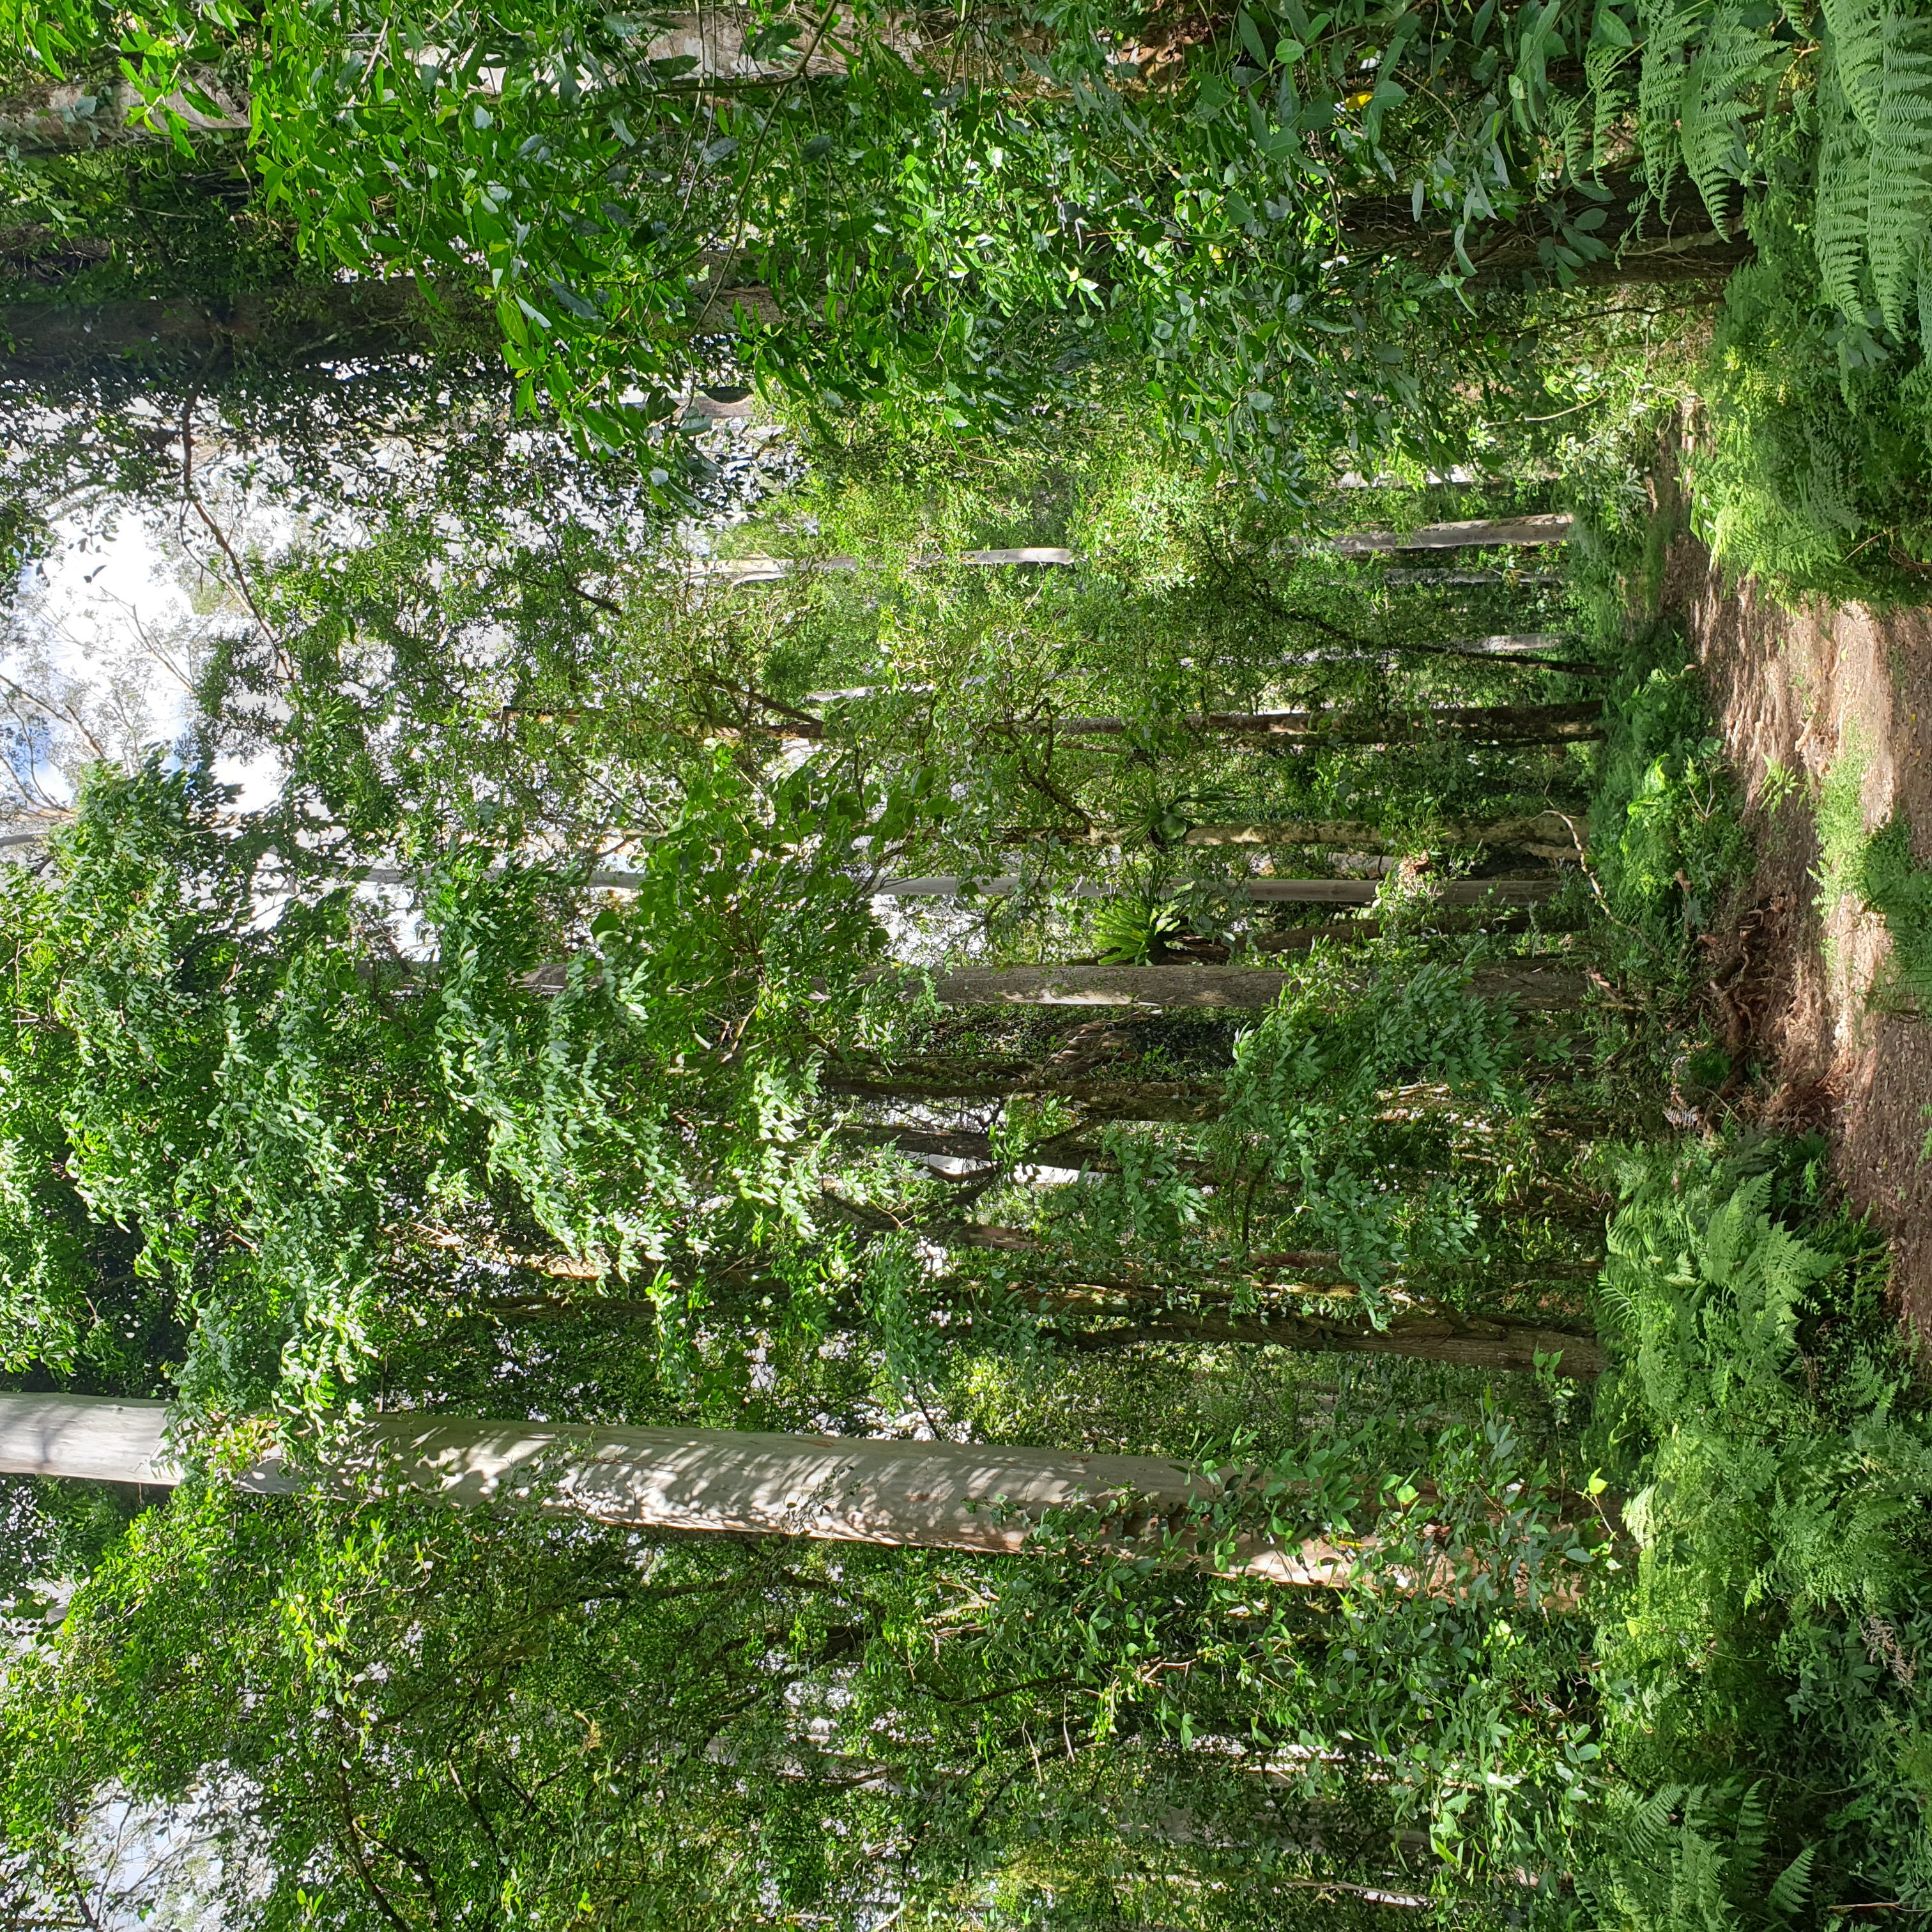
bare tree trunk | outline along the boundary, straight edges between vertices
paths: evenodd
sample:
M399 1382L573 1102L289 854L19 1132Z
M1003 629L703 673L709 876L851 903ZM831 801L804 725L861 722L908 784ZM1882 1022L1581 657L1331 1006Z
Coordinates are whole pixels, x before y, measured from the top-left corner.
M1588 842L1588 821L1585 814L1550 812L1490 820L1445 820L1400 841L1378 827L1360 820L1265 821L1190 825L1175 844L1198 847L1244 846L1272 849L1305 844L1374 851L1406 848L1419 842L1432 846L1479 845L1518 847L1538 855L1576 859ZM1131 846L1146 842L1147 833L1140 828L1115 826L1080 830L1050 827L1010 828L1000 832L1001 840L1015 843L1053 839L1068 845Z
M1652 284L1691 280L1715 286L1736 265L1754 258L1754 248L1747 236L1718 234L1694 182L1682 172L1659 203L1640 167L1606 172L1600 185L1610 191L1607 203L1562 193L1526 208L1512 221L1487 226L1466 238L1476 274L1466 286L1476 290L1520 289L1526 274L1540 283L1549 280L1546 250L1562 240L1564 224L1589 205L1604 218L1594 237L1608 252L1570 271L1569 280L1589 285ZM1432 274L1454 270L1454 218L1430 207L1418 212L1407 193L1350 201L1343 209L1343 242L1349 258L1358 263L1390 254L1406 257Z
M1176 881L1169 890L1175 895L1197 886L1222 892L1229 899L1258 903L1370 905L1378 896L1378 886L1371 880L1252 878L1227 880L1208 879ZM1562 881L1553 875L1540 878L1453 880L1440 886L1442 903L1449 908L1460 909L1538 904L1554 896ZM968 882L962 874L883 880L873 888L877 896L896 897L956 897L968 896ZM1012 896L1026 883L1016 874L970 881L970 896L990 897ZM1084 881L1072 889L1073 897L1097 900L1111 896L1106 887ZM1352 842L1334 839L1307 842L1379 846L1382 837L1360 827L1365 836ZM619 882L616 874L592 874L592 885ZM1545 820L1516 821L1542 828ZM1587 823L1580 818L1574 821L1587 836ZM1444 842L1481 842L1459 839Z
M206 303L188 298L108 302L88 304L36 304L0 307L0 377L31 380L90 364L190 362L214 374L242 357L290 368L361 356L394 356L457 346L478 352L494 352L498 345L494 316L466 292L447 289L433 305L412 278L394 280L267 289ZM709 328L730 329L734 303L763 321L778 319L770 294L755 287L716 291Z
M468 347L495 347L494 320L464 295L448 291L441 308L433 308L412 280L263 290L207 304L189 298L10 306L0 310L0 334L8 344L0 358L0 376L32 377L89 364L128 362L224 363L244 356L291 367L362 355L393 356L428 350L460 336Z
M967 967L934 976L934 996L944 1005L997 1004L1129 1007L1159 1010L1224 1009L1258 1010L1272 1006L1296 976L1287 972L1252 967L1177 965L1156 966ZM1485 998L1512 998L1526 1008L1567 1008L1580 1005L1586 982L1581 974L1535 966L1480 969L1472 977L1472 990Z
M1465 520L1428 525L1406 532L1371 530L1346 534L1336 539L1336 548L1344 556L1400 550L1540 544L1566 542L1570 536L1574 519L1565 512L1508 519Z
M376 1417L326 1445L313 1478L275 1454L233 1478L238 1488L277 1494L312 1490L355 1498L378 1476L453 1507L519 1507L665 1532L780 1536L995 1553L1019 1552L1046 1512L1090 1506L1118 1512L1113 1544L1156 1540L1193 1506L1220 1495L1227 1481L1165 1459L931 1442L527 1423L406 1414ZM0 1395L0 1472L168 1486L182 1474L165 1442L165 1405L61 1395ZM1325 1542L1290 1546L1255 1540L1237 1554L1236 1570L1294 1583L1318 1583L1346 1572L1347 1558Z
M1189 713L1174 718L1140 721L1118 716L1072 715L991 721L986 728L994 733L1055 737L1120 736L1152 728L1244 740L1370 746L1424 743L1439 733L1481 743L1523 744L1586 742L1603 736L1602 707L1596 700L1557 704L1474 707L1443 706L1418 718L1366 716L1358 711L1298 710L1276 712ZM784 742L823 742L832 728L806 714L793 713L718 734L734 738L741 735ZM540 721L604 715L602 706L576 706L568 709L533 710L517 713Z
M827 1091L866 1100L999 1102L1017 1096L1054 1096L1081 1106L1087 1121L1198 1123L1217 1118L1223 1104L1220 1084L1211 1080L1106 1080L1079 1075L1057 1076L1050 1066L1004 1067L994 1062L963 1060L927 1061L892 1068L832 1065L820 1071L820 1084Z
M1588 740L1603 735L1602 706L1594 700L1558 704L1472 707L1444 706L1415 718L1365 717L1358 712L1302 710L1270 712L1187 714L1177 719L1152 722L1191 732L1231 736L1367 745L1421 742L1438 731L1481 742L1564 742ZM1119 736L1147 728L1142 722L1112 716L1072 716L1000 722L994 728L1019 733L1057 736ZM773 726L774 736L803 735L797 726Z
M1285 1314L1240 1318L1164 1309L1142 1321L1060 1335L1058 1339L1078 1353L1110 1352L1157 1343L1237 1342L1308 1352L1382 1354L1461 1366L1488 1373L1528 1372L1536 1368L1539 1357L1564 1378L1586 1381L1603 1373L1608 1360L1595 1340L1532 1321L1506 1316L1418 1315L1399 1318L1381 1331L1368 1324Z

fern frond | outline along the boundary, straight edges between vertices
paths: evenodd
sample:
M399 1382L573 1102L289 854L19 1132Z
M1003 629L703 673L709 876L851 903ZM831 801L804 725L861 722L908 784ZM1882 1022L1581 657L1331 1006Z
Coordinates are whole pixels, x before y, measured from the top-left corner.
M1592 115L1591 166L1593 172L1600 172L1609 156L1617 127L1633 104L1625 73L1635 49L1629 30L1612 8L1600 2L1596 19L1584 53L1586 91Z
M1774 1881L1767 1894L1767 1902L1772 1910L1782 1917L1792 1917L1804 1906L1810 1892L1811 1868L1817 1847L1815 1844L1805 1846Z
M1762 1858L1768 1838L1768 1816L1763 1799L1762 1780L1751 1784L1739 1799L1735 1829L1736 1860L1732 1876L1739 1880L1750 1876Z
M1685 1788L1678 1785L1665 1785L1619 1821L1625 1843L1636 1858L1647 1864L1660 1860L1671 1828L1671 1815L1685 1795Z
M1876 134L1882 86L1886 0L1821 0L1839 82L1847 104L1868 136Z
M1748 167L1742 123L1745 92L1766 75L1774 50L1762 37L1730 20L1714 20L1685 74L1679 101L1679 141L1684 160L1718 232L1729 238L1734 190Z
M1822 135L1815 178L1813 244L1824 290L1832 303L1848 318L1861 319L1864 312L1861 283L1870 192L1870 140L1864 127L1850 108L1832 41L1821 66L1817 92Z
M1921 16L1894 14L1882 24L1882 84L1871 150L1867 243L1880 309L1886 326L1895 336L1905 335L1905 300L1916 296L1918 275L1932 220L1932 22Z
M1643 32L1638 87L1638 133L1647 186L1660 202L1668 193L1681 159L1678 128L1688 70L1684 51L1699 20L1694 10L1667 4L1640 6L1639 20Z

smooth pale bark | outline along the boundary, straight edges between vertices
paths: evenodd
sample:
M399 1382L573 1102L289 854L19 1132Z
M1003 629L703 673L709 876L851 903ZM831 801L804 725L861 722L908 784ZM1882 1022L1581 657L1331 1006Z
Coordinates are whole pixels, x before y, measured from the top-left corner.
M1370 530L1344 534L1335 540L1335 548L1343 556L1400 550L1546 544L1568 542L1574 520L1568 513L1552 513L1505 519L1468 520L1426 525L1406 532Z
M1162 1010L1212 1009L1259 1010L1274 1005L1284 988L1298 982L1299 976L1286 971L1250 967L1172 964L1157 966L968 967L933 976L934 998L945 1005L996 1004L1124 1007ZM1512 998L1526 1008L1559 1009L1580 1005L1586 982L1580 974L1540 967L1482 968L1472 976L1472 989L1483 998ZM920 982L908 979L908 990L915 991Z
M0 98L0 144L25 155L79 152L166 142L171 136L148 118L130 118L143 111L142 98L130 84L118 80L92 86L72 82L50 84ZM191 136L248 133L250 123L245 99L238 105L203 76L199 82L217 110L211 115L178 92L161 98L156 110L177 116Z
M1222 1087L1215 1081L1106 1080L1078 1076L1057 1077L1050 1067L1004 1068L994 1063L963 1060L933 1061L889 1069L829 1066L820 1071L820 1084L825 1090L858 1100L887 1101L1003 1101L1015 1096L1052 1096L1078 1104L1088 1123L1108 1120L1198 1124L1218 1117L1224 1105Z
M722 579L736 585L776 581L804 572L855 572L868 567L866 560L844 554L820 557L777 557L757 555L742 557L706 560L691 566L693 575ZM1027 564L1070 566L1079 562L1076 552L1062 547L1029 547L1015 548L972 550L948 555L924 555L908 560L915 566L926 567Z
M929 1442L539 1424L408 1414L373 1417L334 1442L313 1481L272 1456L232 1478L243 1490L285 1494L310 1487L350 1498L400 1487L454 1507L520 1507L664 1532L763 1535L1009 1554L1020 1552L1048 1511L1091 1507L1117 1512L1112 1546L1147 1539L1150 1549L1194 1506L1221 1495L1224 1481L1168 1459ZM181 1478L165 1443L165 1405L58 1395L0 1395L0 1472L166 1486ZM1280 1544L1253 1540L1237 1552L1236 1570L1294 1583L1316 1583L1346 1574L1347 1558L1328 1544Z

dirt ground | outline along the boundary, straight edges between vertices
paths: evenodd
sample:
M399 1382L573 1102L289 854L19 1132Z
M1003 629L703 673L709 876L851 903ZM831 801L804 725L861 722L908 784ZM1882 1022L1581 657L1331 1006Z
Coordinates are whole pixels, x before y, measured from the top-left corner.
M1932 1354L1932 1163L1920 1160L1932 1116L1932 1022L1868 1001L1890 949L1883 922L1848 899L1821 908L1814 871L1820 856L1812 811L1819 780L1849 746L1868 760L1862 800L1867 830L1875 830L1898 808L1907 816L1916 857L1932 862L1932 609L1876 614L1858 604L1785 609L1749 585L1734 592L1712 571L1708 555L1694 538L1679 537L1667 555L1663 602L1694 644L1749 805L1746 823L1760 858L1750 905L1733 935L1714 936L1712 1005L1728 1030L1769 1069L1766 1120L1830 1130L1838 1172L1855 1203L1868 1208L1894 1242L1895 1286L1908 1323ZM1766 769L1778 763L1804 780L1780 801L1766 790Z

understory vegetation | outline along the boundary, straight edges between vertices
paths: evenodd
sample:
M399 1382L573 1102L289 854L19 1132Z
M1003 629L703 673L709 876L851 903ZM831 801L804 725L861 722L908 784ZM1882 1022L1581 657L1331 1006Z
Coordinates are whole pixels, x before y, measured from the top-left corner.
M475 9L0 0L0 545L10 568L1 656L0 1922L40 1932L212 1925L274 1932L1844 1932L1932 1910L1932 1410L1877 1228L1858 1217L1713 966L1744 947L1758 862L1680 590L1706 557L1761 597L1913 600L1932 560L1932 16L1902 0L963 6L947 16L773 5L637 16L546 0ZM1890 1023L1932 1012L1932 882L1905 815L1867 826L1868 760L1853 737L1811 797L1822 922L1889 943L1870 1002Z

